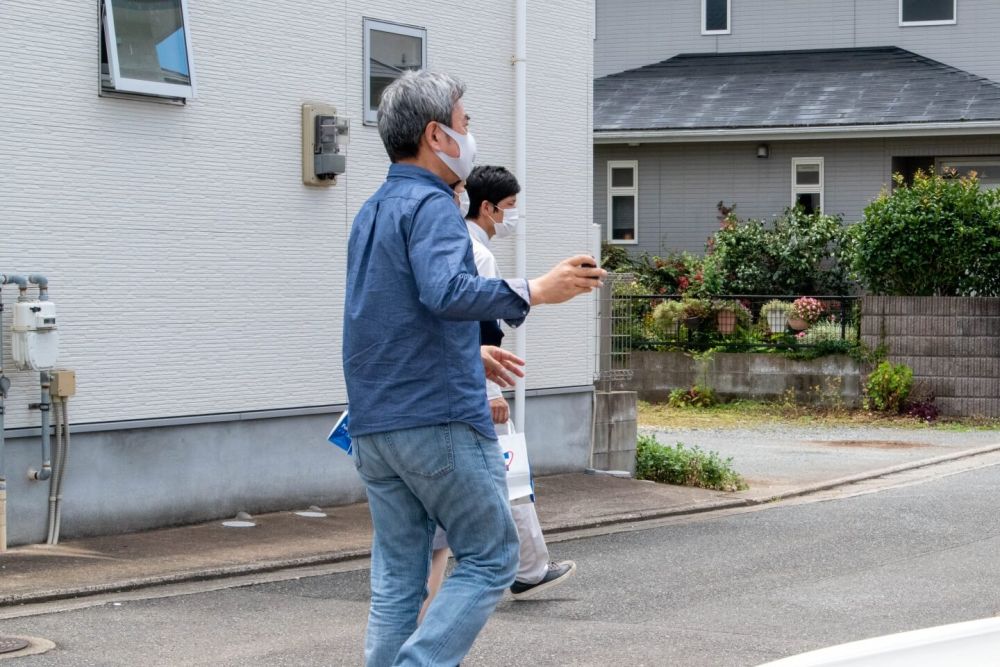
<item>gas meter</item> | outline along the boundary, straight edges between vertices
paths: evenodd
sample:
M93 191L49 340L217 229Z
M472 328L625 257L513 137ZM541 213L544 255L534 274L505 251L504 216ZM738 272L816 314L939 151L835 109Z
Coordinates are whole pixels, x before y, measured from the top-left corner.
M59 339L56 323L56 309L53 301L25 301L16 303L13 323L12 352L16 367L21 370L49 370L55 366L58 356Z

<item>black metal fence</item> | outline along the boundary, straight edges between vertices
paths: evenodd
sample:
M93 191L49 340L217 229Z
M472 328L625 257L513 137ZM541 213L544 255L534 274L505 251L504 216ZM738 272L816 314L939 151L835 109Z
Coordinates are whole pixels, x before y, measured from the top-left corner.
M712 348L733 351L802 350L804 354L847 352L858 346L860 323L860 297L844 295L805 297L782 295L716 295L706 298L693 298L682 295L656 295L633 293L642 288L636 284L622 281L616 284L611 311L616 347L632 350L666 350L673 349L696 350Z

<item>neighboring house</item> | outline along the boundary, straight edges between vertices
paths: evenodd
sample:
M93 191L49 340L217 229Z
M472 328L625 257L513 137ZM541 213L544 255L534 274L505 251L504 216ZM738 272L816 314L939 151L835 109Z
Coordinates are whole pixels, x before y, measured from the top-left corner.
M707 237L717 229L716 203L736 204L740 217L770 218L792 204L843 216L848 223L860 220L864 208L897 171L910 178L916 169L978 171L985 187L1000 187L1000 58L993 29L1000 24L1000 4L994 0L851 0L819 3L811 0L598 0L595 52L594 127L594 219L604 225L605 240L639 252L702 251Z
M469 85L466 99L482 162L515 166L515 0L467 3L446 8L429 1L251 3L127 0L33 2L0 2L3 139L0 146L0 273L46 273L62 340L59 366L77 371L78 393L69 405L74 432L65 483L62 532L65 537L135 530L252 512L351 502L364 498L352 461L324 440L347 400L340 363L347 238L355 212L382 182L389 164L373 121L379 93L402 69L424 66L455 74ZM565 0L531 4L527 18L529 147L526 178L528 273L536 275L562 257L594 246L591 218L592 4ZM579 470L589 464L593 368L592 301L539 309L528 318L527 429L537 473ZM6 406L9 543L44 541L49 484L29 481L25 472L40 461L38 373L16 372L7 364L13 386ZM351 122L345 172L333 187L303 184L302 104L328 103ZM9 363L11 311L18 290L7 285L3 339ZM513 241L496 249L503 273L514 276ZM101 6L112 21L97 18Z

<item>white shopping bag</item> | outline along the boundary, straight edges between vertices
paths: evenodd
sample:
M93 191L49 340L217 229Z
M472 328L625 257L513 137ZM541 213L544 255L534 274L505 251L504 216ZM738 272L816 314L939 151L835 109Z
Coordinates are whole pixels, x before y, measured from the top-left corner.
M526 443L524 434L516 433L512 422L507 422L507 434L497 435L503 453L507 474L508 495L511 502L532 496L533 492Z

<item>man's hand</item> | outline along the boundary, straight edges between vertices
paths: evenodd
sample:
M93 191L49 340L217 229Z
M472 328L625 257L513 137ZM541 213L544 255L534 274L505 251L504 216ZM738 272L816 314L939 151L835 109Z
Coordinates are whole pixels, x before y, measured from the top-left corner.
M499 397L489 401L492 419L495 424L505 424L509 419L510 415L508 402L503 397Z
M513 387L515 383L514 377L525 377L522 368L525 362L515 355L501 348L494 346L481 346L481 356L487 379L504 388Z
M581 294L587 293L603 285L602 280L608 275L605 270L596 267L594 258L587 255L579 255L564 260L543 276L529 281L532 305L561 303Z

